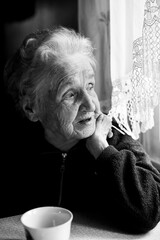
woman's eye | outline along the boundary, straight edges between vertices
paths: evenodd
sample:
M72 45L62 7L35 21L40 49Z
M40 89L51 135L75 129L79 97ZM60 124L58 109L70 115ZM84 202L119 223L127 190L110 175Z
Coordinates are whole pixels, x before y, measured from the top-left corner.
M73 92L69 92L64 95L64 99L70 99L74 98L76 94Z
M94 89L94 84L93 83L89 83L87 87L87 91L88 89L89 91L93 89Z

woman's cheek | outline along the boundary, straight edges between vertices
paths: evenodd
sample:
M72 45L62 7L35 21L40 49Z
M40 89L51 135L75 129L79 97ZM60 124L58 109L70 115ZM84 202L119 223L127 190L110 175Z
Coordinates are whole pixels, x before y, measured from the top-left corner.
M76 118L78 111L78 104L70 104L64 103L66 104L63 104L61 109L63 113L63 117L68 119L68 120L72 122Z
M75 117L75 113L76 114L73 108L71 108L71 106L66 105L68 104L63 104L60 108L58 112L58 116L59 120L63 126L70 125L73 121Z
M73 129L72 120L71 115L67 112L63 111L59 116L58 114L59 126L59 131L61 131L61 132L67 139L70 138L71 134L72 135L74 130Z

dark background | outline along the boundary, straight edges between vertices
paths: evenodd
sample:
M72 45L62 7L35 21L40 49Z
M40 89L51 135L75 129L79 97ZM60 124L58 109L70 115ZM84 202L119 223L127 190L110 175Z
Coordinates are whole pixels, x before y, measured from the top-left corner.
M20 45L25 36L29 33L37 29L48 28L61 25L62 26L72 28L78 30L77 0L72 0L68 1L64 0L29 0L25 1L21 0L9 1L5 0L1 6L1 47L0 62L1 94L0 92L1 100L1 134L0 132L1 140L0 179L1 188L0 193L0 217L16 214L10 206L9 206L14 197L14 189L20 188L19 184L23 184L23 181L19 181L17 176L18 168L22 169L22 167L25 167L26 162L24 162L25 156L26 153L33 144L38 145L39 126L22 117L20 113L15 109L14 104L11 98L6 92L3 79L3 71L7 60L16 50ZM17 186L15 183L14 178L17 179ZM14 176L15 167L17 169ZM11 183L13 178L14 185Z
M25 119L21 118L20 114L16 110L13 103L12 99L7 94L4 86L3 77L3 73L4 67L8 58L13 54L20 45L25 36L29 33L37 29L48 28L61 25L62 26L69 27L77 30L78 21L77 18L77 0L64 1L66 0L29 0L25 1L21 0L17 0L13 1L12 0L8 1L4 1L2 10L4 14L2 20L1 54L1 98L1 130L2 128L1 137L2 151L7 154L11 155L11 151L17 151L21 146L23 137L28 131L26 124L31 124ZM26 133L24 132L26 129Z

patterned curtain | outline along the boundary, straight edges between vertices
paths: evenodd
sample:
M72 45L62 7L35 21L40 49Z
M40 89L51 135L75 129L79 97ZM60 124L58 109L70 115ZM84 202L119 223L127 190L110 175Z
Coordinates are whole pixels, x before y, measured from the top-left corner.
M120 0L116 1L102 0L79 0L78 13L79 11L79 31L89 37L93 42L96 49L96 56L98 64L97 75L97 84L96 89L102 106L102 110L107 112L111 104L110 115L116 118L121 128L136 139L139 138L141 132L145 132L154 126L154 110L160 101L160 0Z
M111 31L111 77L113 86L111 114L117 119L121 128L135 139L139 138L148 153L152 156L154 160L160 161L160 79L160 1L152 0L120 0L118 1L110 1Z

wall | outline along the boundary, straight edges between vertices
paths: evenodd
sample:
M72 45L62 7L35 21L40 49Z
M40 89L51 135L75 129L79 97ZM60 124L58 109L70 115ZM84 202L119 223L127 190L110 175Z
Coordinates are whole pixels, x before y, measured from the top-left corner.
M5 9L6 14L4 20L4 54L5 60L11 55L20 44L24 37L29 33L37 29L48 28L60 25L77 29L77 1L75 0L68 1L62 0L56 1L58 0L43 0L45 1L39 0L31 0L25 4L25 2L19 0L19 3L6 6Z

